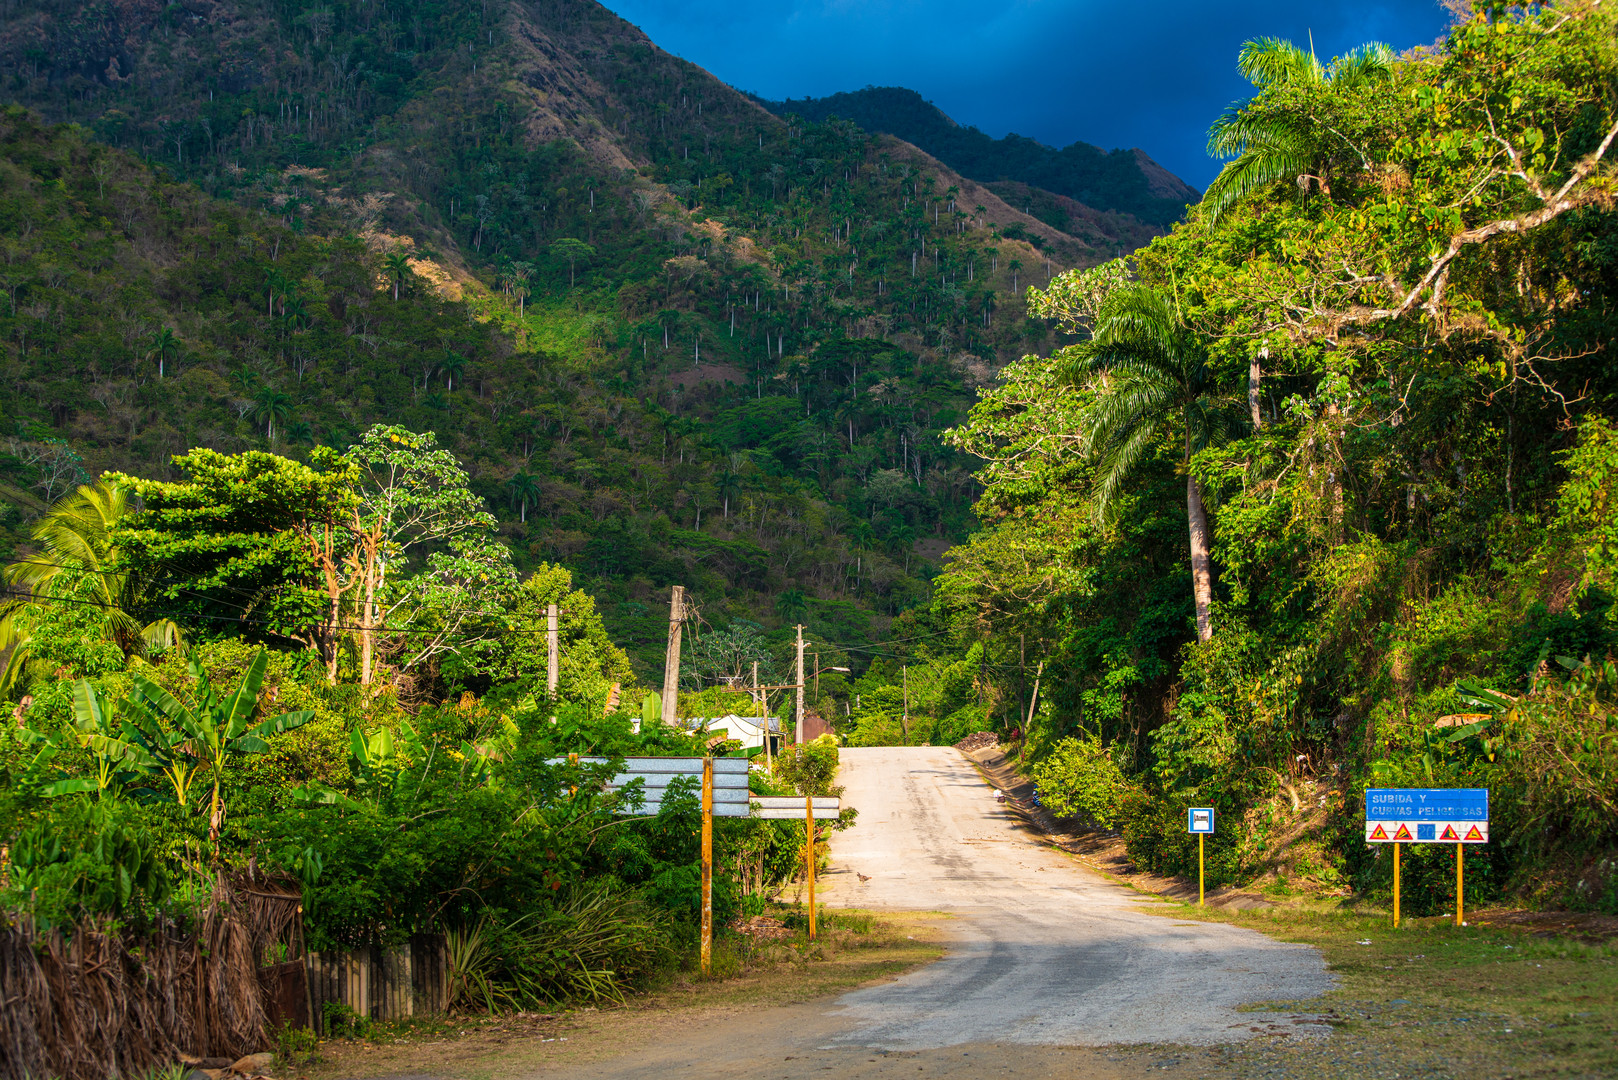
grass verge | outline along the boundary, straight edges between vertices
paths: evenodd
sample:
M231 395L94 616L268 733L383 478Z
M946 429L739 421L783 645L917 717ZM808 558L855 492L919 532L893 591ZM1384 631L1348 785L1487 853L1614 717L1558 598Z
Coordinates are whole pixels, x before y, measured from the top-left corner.
M1209 1076L1318 1078L1449 1077L1508 1079L1618 1077L1618 940L1585 942L1510 926L1455 926L1446 918L1411 919L1395 931L1385 915L1319 902L1252 911L1207 909L1166 900L1160 911L1177 919L1217 921L1247 927L1282 940L1306 943L1319 948L1339 983L1325 998L1304 1002L1264 1003L1253 1008L1284 1008L1328 1017L1335 1031L1331 1038L1255 1039L1245 1044L1206 1052Z
M942 955L943 914L874 912L830 908L820 921L818 940L810 946L801 930L786 939L757 941L729 934L716 943L711 978L691 969L674 972L619 1006L568 1008L490 1016L430 1017L370 1025L361 1036L322 1040L312 1057L278 1069L277 1075L312 1080L382 1076L498 1078L594 1060L682 1029L753 1010L797 1004L894 977Z

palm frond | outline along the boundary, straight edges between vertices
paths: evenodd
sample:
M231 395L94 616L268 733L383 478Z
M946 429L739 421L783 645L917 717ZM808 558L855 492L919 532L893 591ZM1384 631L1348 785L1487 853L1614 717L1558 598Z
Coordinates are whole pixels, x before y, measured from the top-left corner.
M1096 519L1104 523L1113 522L1118 501L1117 497L1129 475L1155 442L1161 425L1161 419L1154 419L1130 429L1125 437L1111 447L1098 464L1096 484L1094 491Z
M1271 37L1264 37L1244 43L1238 57L1238 71L1259 89L1280 85L1318 84L1324 81L1327 73L1314 55L1283 39Z
M1215 222L1232 206L1253 193L1269 187L1280 180L1307 172L1311 164L1308 148L1298 140L1290 137L1278 141L1253 146L1239 158L1226 164L1204 194L1202 202L1210 210L1210 219Z
M1209 128L1208 151L1210 155L1223 158L1236 158L1256 148L1289 141L1308 143L1310 129L1305 119L1272 109L1259 109L1250 105L1230 109Z
M1396 54L1390 46L1380 42L1371 42L1363 45L1333 60L1328 77L1334 86L1352 89L1391 77Z

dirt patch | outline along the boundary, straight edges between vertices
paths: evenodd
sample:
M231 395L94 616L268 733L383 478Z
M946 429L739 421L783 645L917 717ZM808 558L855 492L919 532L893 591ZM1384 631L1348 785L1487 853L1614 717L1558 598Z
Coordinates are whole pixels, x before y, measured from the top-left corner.
M1035 802L1034 783L1018 773L997 745L962 751L999 792L1004 805L1051 845L1072 855L1085 865L1140 890L1180 901L1196 902L1199 888L1195 879L1161 876L1139 869L1129 860L1121 837L1114 831L1090 827L1073 819L1060 819ZM1240 910L1268 909L1276 905L1262 896L1226 885L1207 890L1206 899L1208 906Z
M1475 911L1469 908L1465 913L1469 923L1485 926L1517 928L1528 931L1537 937L1560 937L1589 943L1618 941L1618 917L1593 913L1557 911L1532 911L1505 909L1484 909Z

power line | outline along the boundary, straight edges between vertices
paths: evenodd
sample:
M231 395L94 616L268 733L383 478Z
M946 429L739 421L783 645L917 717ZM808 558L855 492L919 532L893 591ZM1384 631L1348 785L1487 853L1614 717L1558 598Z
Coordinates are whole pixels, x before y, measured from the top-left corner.
M289 638L293 636L265 622L232 616L212 615L203 613L148 610L142 613L173 619L200 620L258 627L278 636ZM367 631L378 634L438 634L444 632L438 629L382 626L368 628L351 624L338 623L329 625L332 630ZM17 602L76 605L111 610L110 606L100 602L42 595L28 597L16 597ZM527 629L503 627L491 631L497 635L527 636L548 633L545 628ZM490 617L489 613L472 612L468 615Z

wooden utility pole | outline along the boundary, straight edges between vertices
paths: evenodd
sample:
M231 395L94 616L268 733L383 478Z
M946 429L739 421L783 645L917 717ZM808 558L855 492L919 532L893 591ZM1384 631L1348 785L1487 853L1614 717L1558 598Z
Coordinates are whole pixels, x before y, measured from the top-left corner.
M1036 671L1036 676L1025 722L1023 727L1021 745L1022 749L1019 754L1019 762L1026 760L1026 753L1033 719L1036 713L1044 662L1041 661Z
M805 692L803 627L800 623L797 628L796 650L795 743L801 745L804 741L804 690Z
M665 723L674 724L678 722L678 704L677 697L681 647L681 632L684 610L684 590L682 586L674 585L672 593L664 678L661 701L662 718Z
M547 694L554 698L558 692L559 680L559 606L555 603L550 603L547 609Z

